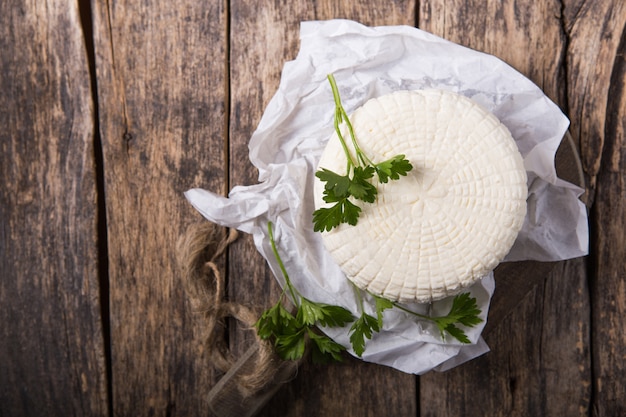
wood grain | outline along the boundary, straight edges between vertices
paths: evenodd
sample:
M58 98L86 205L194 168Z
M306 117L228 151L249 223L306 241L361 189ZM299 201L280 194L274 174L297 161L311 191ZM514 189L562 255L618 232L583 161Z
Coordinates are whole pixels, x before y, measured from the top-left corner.
M0 125L0 306L0 416L63 415L107 416L109 411L98 277L98 250L96 190L96 170L94 152L93 110L88 66L80 19L76 2L51 1L47 4L36 2L2 1L0 5Z
M555 277L570 276L572 286L585 289L585 277L578 273L584 260L579 260L559 263L544 283L540 283L523 298L514 312L510 314L486 335L486 340L492 349L489 353L444 374L431 373L421 378L421 416L476 415L503 416L587 416L591 397L589 373L589 313L587 299L573 306L562 292ZM568 315L559 320L566 310Z
M297 55L301 20L347 18L369 25L411 24L461 44L496 55L538 84L571 118L571 134L582 158L590 217L590 257L534 267L531 280L510 282L499 278L485 338L493 351L450 371L417 377L348 357L343 364L320 366L304 363L295 379L284 385L259 414L263 416L439 416L462 415L525 416L529 415L600 416L625 415L626 299L626 236L625 136L626 132L626 3L622 0L424 0L286 1L272 0L195 2L61 1L30 2L0 1L0 182L0 416L136 415L181 416L207 415L207 393L222 375L208 361L203 323L183 287L175 260L174 243L189 226L203 220L182 197L186 189L199 186L224 195L233 186L257 183L257 174L248 161L248 141L277 87L283 64ZM263 309L278 297L276 282L249 237L243 236L230 250L220 269L228 276L230 299ZM224 333L235 355L244 354L253 337L237 323L229 323ZM504 296L516 293L513 305Z
M225 161L225 30L226 26L224 5L219 2L129 2L93 2L95 48L107 215L113 403L115 415L188 416L206 414L206 390L215 380L215 372L208 361L203 342L205 337L200 316L193 312L178 273L175 243L186 228L200 219L183 197L183 192L189 188L200 186L220 192L226 189Z
M626 31L626 5L622 2L614 2L605 8L593 11L582 10L576 29L591 37L597 24L598 13L606 13L608 17L604 18L601 46L596 52L594 63L604 62L606 70L585 76L579 82L599 90L594 96L598 101L599 108L592 113L585 103L581 111L588 115L581 124L581 143L586 143L583 160L587 161L587 173L595 186L595 201L590 220L593 232L590 276L592 318L593 390L593 416L626 415L626 380L617 376L626 374L624 359L626 355L626 287L624 279L626 275L626 175ZM596 124L601 133L597 136L587 136L583 134L589 130L595 130Z
M606 134L612 135L613 131L607 131L607 118L613 116L610 111L619 110L619 104L615 108L615 103L619 103L619 96L614 98L613 88L624 78L624 71L619 64L620 56L623 52L624 27L626 23L626 4L622 1L616 0L597 2L586 2L578 0L565 0L563 14L564 28L568 41L568 51L565 64L568 71L567 97L570 117L573 121L571 132L574 138L581 146L581 158L587 178L589 195L592 200L595 196L595 185L602 161L605 146L614 146L612 142L606 143ZM621 140L614 136L609 139Z
M626 4L621 1L589 2L566 1L564 10L565 26L569 41L568 67L568 100L573 123L573 135L580 142L583 166L588 180L588 196L593 205L589 216L592 235L589 271L591 315L592 375L592 392L591 413L595 416L625 415L626 411L625 393L626 381L616 375L625 375L624 358L626 354L626 324L623 319L626 308L624 285L626 249L624 228L626 224L626 186L624 182L626 100L625 96L626 68L624 57L626 50Z

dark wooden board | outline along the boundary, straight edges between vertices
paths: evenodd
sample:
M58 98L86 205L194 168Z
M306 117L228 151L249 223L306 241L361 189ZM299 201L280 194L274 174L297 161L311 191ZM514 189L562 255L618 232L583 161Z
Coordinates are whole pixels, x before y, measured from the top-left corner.
M46 4L38 2L2 1L0 8L0 186L0 416L67 416L76 415L107 416L109 411L104 341L102 328L98 263L98 219L96 171L94 156L93 107L88 66L77 4L53 1Z
M93 2L95 52L107 219L112 373L111 379L114 414L121 416L142 415L185 416L206 414L206 388L214 383L216 373L208 359L204 342L206 334L201 315L193 310L177 265L175 245L188 226L199 221L200 217L184 199L183 192L189 188L201 186L223 193L226 188L225 162L226 138L226 12L223 3L190 1L141 3L130 1Z
M624 359L626 355L626 252L626 17L626 6L623 2L616 1L603 5L583 5L578 24L572 30L576 38L585 34L598 45L588 66L603 68L592 73L578 75L578 81L594 92L591 104L579 98L581 121L579 129L586 171L591 179L594 205L591 211L590 223L592 230L589 283L590 287L593 393L592 411L594 416L626 415L626 367ZM598 111L589 106L598 105ZM602 28L598 35L598 24Z
M568 78L568 96L569 112L574 122L572 133L581 150L581 157L588 185L587 192L590 211L591 242L588 275L591 316L590 330L592 363L591 367L592 387L590 410L593 416L626 415L626 387L624 358L626 354L626 322L623 318L626 311L624 280L626 276L626 228L625 145L626 97L625 93L626 73L625 55L626 51L626 4L621 0L597 2L567 1L564 11L565 25L569 41L569 51L566 64L570 71Z
M529 280L514 280L501 269L485 335L492 352L450 371L417 377L349 358L344 364L324 366L302 365L296 378L283 386L259 414L263 416L348 416L551 415L612 416L625 414L626 294L624 288L626 207L625 162L626 4L621 0L544 0L304 1L198 2L58 1L22 3L11 0L0 3L0 122L0 181L0 416L135 415L207 415L207 393L222 375L209 361L204 323L185 291L175 259L177 238L191 225L203 220L182 197L183 190L196 186L224 194L234 185L257 183L257 174L248 161L247 144L279 82L281 67L298 53L301 20L347 18L369 25L405 24L418 26L450 40L498 56L532 79L571 117L571 136L582 161L591 231L590 257L552 264L525 264ZM261 310L277 300L277 285L248 236L241 236L218 266L229 279L229 298ZM253 339L251 331L232 321L223 333L235 356L245 353Z

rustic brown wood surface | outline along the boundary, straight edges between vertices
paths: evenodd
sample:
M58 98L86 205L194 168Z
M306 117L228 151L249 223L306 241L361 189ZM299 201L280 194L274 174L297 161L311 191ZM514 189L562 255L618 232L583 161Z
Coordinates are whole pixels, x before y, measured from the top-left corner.
M225 73L226 57L226 13L222 3L192 1L147 3L125 2L93 2L93 33L99 117L99 132L102 146L108 246L108 281L112 410L115 415L195 415L204 409L205 391L214 381L214 372L206 358L203 329L197 315L193 314L177 269L175 245L178 235L198 217L182 197L187 187L205 184L215 190L225 190L228 175L225 170L227 85Z
M94 149L94 111L87 58L78 6L61 1L50 1L47 5L4 0L0 5L0 44L1 48L0 71L0 182L0 415L108 415L105 335L101 319L99 256L97 170Z
M186 294L176 261L175 241L202 218L183 199L184 190L197 186L224 194L234 185L257 183L257 174L248 161L248 141L277 87L283 64L297 56L301 20L348 18L370 25L411 25L499 57L533 80L570 116L572 137L582 161L591 231L590 257L531 267L538 272L526 282L509 281L501 270L485 337L492 352L448 372L415 376L348 358L344 363L321 366L304 363L294 379L282 387L260 412L260 416L617 416L626 414L626 232L626 62L626 3L622 0L558 0L282 1L134 2L130 1L20 2L13 0L0 2L0 122L0 280L0 416L142 416L207 416L207 394L223 374L210 363L202 317ZM220 264L232 300L261 309L275 302L279 288L248 235L239 237ZM225 323L224 336L236 358L254 342L251 331L235 321Z

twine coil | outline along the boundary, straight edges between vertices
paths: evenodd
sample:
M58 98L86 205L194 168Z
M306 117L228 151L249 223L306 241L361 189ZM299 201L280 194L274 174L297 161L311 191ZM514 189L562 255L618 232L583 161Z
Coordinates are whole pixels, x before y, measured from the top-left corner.
M188 229L187 233L180 238L177 245L177 253L187 291L194 305L194 310L203 315L208 333L206 343L212 364L221 371L226 372L235 364L235 359L223 337L224 322L226 318L233 317L245 325L249 329L254 329L254 324L259 316L255 311L242 304L227 300L225 288L225 280L215 262L223 254L228 246L238 238L237 230L220 227L210 222L203 222ZM280 367L281 361L273 351L271 344L257 337L258 350L254 356L254 361L237 372L235 381L241 397L246 398L256 395L265 388L272 385L275 376Z

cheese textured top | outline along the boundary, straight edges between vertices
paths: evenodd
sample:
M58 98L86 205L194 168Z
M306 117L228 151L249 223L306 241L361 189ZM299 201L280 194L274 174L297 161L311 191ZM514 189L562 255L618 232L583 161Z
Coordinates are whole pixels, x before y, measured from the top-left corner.
M345 274L357 287L391 300L403 302L429 302L449 296L474 283L494 269L509 251L522 225L526 213L527 179L522 158L508 129L493 115L468 98L455 93L437 90L398 91L369 101L350 116L357 140L364 153L377 163L403 153L414 167L407 176L385 184L374 182L378 190L377 202L370 204L356 203L363 209L356 226L343 224L322 235L325 246ZM319 168L325 168L342 175L346 174L346 157L335 132L329 140L319 163ZM322 200L324 185L316 178L314 193L315 209L329 205Z

